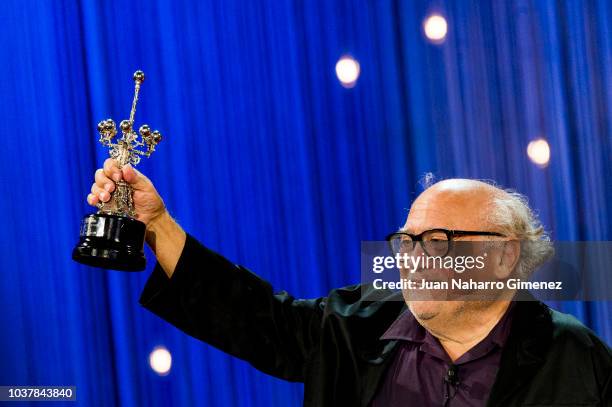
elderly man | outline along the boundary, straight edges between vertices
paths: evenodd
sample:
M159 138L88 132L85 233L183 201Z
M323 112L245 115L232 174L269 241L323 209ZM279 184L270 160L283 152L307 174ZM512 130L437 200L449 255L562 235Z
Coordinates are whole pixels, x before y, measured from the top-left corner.
M503 299L487 301L431 301L413 300L404 292L405 301L398 301L391 292L386 300L368 298L373 287L355 286L333 290L324 298L309 300L295 299L283 291L275 294L269 284L243 267L235 265L202 245L185 233L169 215L153 185L146 177L129 166L119 169L112 160L106 160L104 168L97 171L88 202L92 205L109 199L116 181L124 179L134 187L134 198L138 218L147 225L147 241L157 258L158 262L142 293L141 302L145 307L185 332L230 354L248 361L259 370L286 380L304 382L304 406L595 406L612 405L612 354L609 348L589 330L572 317L555 311L538 301L511 302ZM520 241L544 241L546 237L540 224L521 196L479 181L456 179L437 183L425 190L413 203L405 226L401 231L403 240L424 241L435 228L452 240L480 240L484 237L507 242L493 257L496 273L507 275L518 267L536 266L548 256L550 248L547 244L539 252L521 253Z

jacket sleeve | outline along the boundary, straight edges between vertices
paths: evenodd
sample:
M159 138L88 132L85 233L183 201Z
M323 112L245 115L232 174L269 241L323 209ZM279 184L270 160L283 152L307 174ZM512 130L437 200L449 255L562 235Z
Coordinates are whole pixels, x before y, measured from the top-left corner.
M612 349L604 342L592 333L593 337L592 339L595 344L594 349L592 352L592 360L595 367L595 378L598 385L601 390L601 399L603 403L602 406L612 406Z
M318 344L325 299L301 300L295 299L284 291L274 294L271 285L245 268L236 265L200 244L196 239L189 235L172 277L168 279L158 262L141 295L140 302L144 307L191 336L208 343L227 353L247 361L261 371L286 380L303 381L305 363Z

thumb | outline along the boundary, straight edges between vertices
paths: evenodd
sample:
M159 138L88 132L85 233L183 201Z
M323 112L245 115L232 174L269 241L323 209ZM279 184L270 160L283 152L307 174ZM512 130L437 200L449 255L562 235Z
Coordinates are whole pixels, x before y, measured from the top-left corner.
M143 189L146 184L146 179L143 174L138 171L129 164L122 167L122 171L123 179L131 185L135 189Z

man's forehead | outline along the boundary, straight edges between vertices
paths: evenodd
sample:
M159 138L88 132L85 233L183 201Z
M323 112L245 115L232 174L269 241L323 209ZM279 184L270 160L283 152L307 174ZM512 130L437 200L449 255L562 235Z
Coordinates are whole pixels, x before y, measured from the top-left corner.
M477 188L432 188L423 192L412 204L407 221L403 229L407 231L416 233L421 231L434 228L457 229L468 229L485 225L488 219L487 212L490 208L492 195L489 190Z
M472 224L471 216L467 215L462 211L455 207L437 207L430 205L413 205L410 210L406 223L402 230L412 233L419 233L425 230L437 228L449 229L449 230L466 228Z

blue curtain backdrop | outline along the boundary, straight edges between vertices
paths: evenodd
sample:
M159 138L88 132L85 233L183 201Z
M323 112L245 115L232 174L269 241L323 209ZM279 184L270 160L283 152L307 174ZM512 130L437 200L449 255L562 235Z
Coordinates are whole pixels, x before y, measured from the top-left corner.
M606 240L612 237L612 6L609 1L368 1L364 0L278 1L196 0L118 1L8 1L0 9L0 105L2 116L0 172L0 259L0 384L76 385L80 405L136 405L285 406L301 404L302 386L276 380L181 333L141 308L136 302L154 261L149 252L148 272L132 275L77 266L70 258L82 216L92 211L85 201L95 171L107 156L94 131L102 118L127 119L132 95L132 72L141 68L147 75L135 121L160 129L166 137L152 158L139 166L155 183L174 217L201 241L299 297L323 296L330 288L358 282L360 240L378 240L402 224L424 174L492 179L528 195L556 240ZM558 308L573 313L612 344L612 309L609 303L562 303ZM354 89L341 88L334 71L335 62L345 53L359 60L362 73ZM423 37L422 21L432 11L445 15L450 28L445 44L433 45ZM159 377L148 366L148 353L157 345L165 345L174 356L170 375ZM529 140L544 136L551 145L550 165L543 169L531 163L525 153Z

